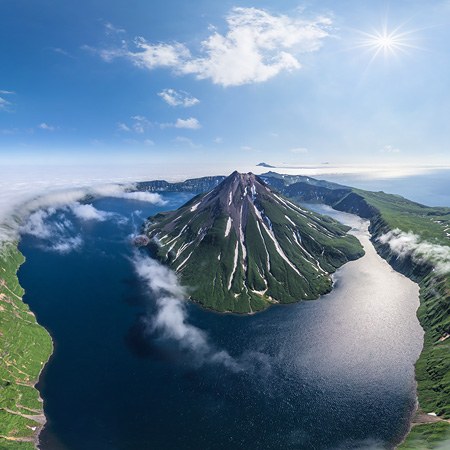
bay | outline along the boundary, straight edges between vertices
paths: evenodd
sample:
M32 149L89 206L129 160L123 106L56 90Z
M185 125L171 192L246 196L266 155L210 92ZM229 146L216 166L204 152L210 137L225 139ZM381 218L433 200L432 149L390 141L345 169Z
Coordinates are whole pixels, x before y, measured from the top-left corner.
M347 264L334 275L335 290L318 300L276 307L252 316L216 314L187 302L187 322L208 335L209 342L219 351L225 350L246 370L232 371L212 361L197 362L194 355L147 330L157 308L156 303L134 271L132 260L135 249L130 242L130 236L148 215L179 206L190 197L180 194L165 194L168 204L162 207L121 199L102 199L93 203L96 208L116 214L104 222L80 222L67 211L61 212L83 239L80 250L65 254L51 252L38 240L30 236L22 237L20 248L28 260L20 269L19 278L26 291L25 300L51 334L55 344L55 352L42 375L39 385L48 422L41 435L41 448L46 450L217 449L343 449L392 448L406 434L415 404L414 363L422 349L422 331L414 314L418 305L418 287L394 270L378 256L369 240L366 223L349 214L332 212L339 219L350 224L367 251L362 259ZM62 220L57 214L52 220Z

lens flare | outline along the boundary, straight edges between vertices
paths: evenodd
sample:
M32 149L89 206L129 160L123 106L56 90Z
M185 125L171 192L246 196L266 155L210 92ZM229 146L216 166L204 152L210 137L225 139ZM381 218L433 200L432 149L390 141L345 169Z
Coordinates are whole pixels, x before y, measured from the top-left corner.
M419 49L415 44L414 36L415 30L401 31L402 25L390 31L387 26L383 26L381 30L375 30L371 33L361 31L357 31L362 37L357 43L355 47L365 49L373 54L372 60L381 55L388 57L398 56L401 54L408 53L408 50Z

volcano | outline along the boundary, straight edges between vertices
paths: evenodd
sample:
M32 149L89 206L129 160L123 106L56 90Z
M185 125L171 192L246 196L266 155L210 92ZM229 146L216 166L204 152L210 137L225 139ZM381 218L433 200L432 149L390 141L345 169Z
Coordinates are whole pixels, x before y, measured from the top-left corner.
M254 174L234 172L210 192L196 196L177 210L159 214L150 218L146 225L146 233L150 241L148 246L153 255L178 273L182 284L187 288L191 299L208 308L223 312L252 313L277 303L291 303L303 300L310 300L330 291L332 287L331 274L346 262L361 257L364 252L358 240L353 236L347 234L349 227L303 208L287 199L273 190Z

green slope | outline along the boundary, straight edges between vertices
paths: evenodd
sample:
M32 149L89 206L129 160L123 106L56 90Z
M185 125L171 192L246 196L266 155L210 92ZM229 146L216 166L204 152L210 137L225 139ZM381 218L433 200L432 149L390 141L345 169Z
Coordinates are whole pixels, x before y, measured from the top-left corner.
M0 250L0 404L0 449L32 449L38 432L44 420L42 405L38 392L34 386L44 365L52 354L52 343L49 335L42 327L38 325L34 316L29 310L28 306L22 302L23 289L19 285L16 273L19 267L23 262L23 257L17 249L16 244L4 244Z

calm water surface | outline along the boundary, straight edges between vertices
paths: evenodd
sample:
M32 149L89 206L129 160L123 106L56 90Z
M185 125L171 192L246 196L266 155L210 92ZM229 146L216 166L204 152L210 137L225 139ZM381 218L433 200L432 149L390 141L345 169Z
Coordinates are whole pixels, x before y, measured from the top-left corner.
M238 361L246 361L246 370L236 373L214 363L193 364L194 357L158 336L147 333L145 325L155 313L155 302L136 275L130 258L134 254L128 237L145 217L161 210L179 206L187 200L186 195L166 195L170 203L164 207L117 199L102 199L94 203L98 209L121 214L103 222L78 222L69 212L63 213L83 239L82 249L65 255L47 251L36 237L24 236L20 247L27 260L20 270L20 282L26 290L25 300L54 338L55 351L39 382L48 423L41 435L41 448L47 450L252 449L390 449L406 433L415 402L414 364L422 347L422 331L414 314L418 305L418 287L396 272L376 254L368 238L367 224L350 215L335 212L341 220L350 223L367 252L362 259L347 264L335 274L335 291L318 300L270 309L252 316L214 314L189 303L187 322L206 332L212 345L229 352ZM61 220L61 215L50 220Z

